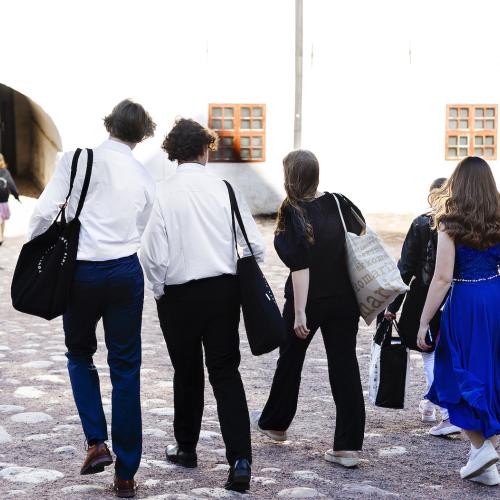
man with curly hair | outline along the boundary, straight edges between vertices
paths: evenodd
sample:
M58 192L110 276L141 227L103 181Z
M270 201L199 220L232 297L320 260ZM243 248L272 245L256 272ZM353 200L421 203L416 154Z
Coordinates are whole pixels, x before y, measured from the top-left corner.
M246 397L238 368L240 363L239 340L240 303L236 269L237 256L233 239L231 209L227 188L222 180L207 172L208 150L217 148L217 135L193 120L179 119L162 144L170 160L178 162L176 174L158 187L158 194L150 221L144 235L141 253L141 261L156 298L160 323L174 369L174 432L177 443L166 448L168 461L187 467L197 467L196 448L200 433L204 403L203 348L210 381L213 388L230 471L225 487L231 490L244 491L249 489L251 456L250 425ZM235 189L237 200L255 257L262 262L264 254L264 243L247 205L239 191ZM241 247L246 248L242 234L238 232L237 236Z

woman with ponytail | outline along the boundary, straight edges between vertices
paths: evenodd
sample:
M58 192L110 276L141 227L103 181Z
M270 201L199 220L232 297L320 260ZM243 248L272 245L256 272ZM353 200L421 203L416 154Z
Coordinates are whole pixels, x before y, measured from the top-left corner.
M285 287L286 302L283 313L288 333L285 343L282 345L269 399L256 426L258 430L275 441L283 441L296 412L302 368L307 349L316 331L321 328L327 355L331 388L336 406L336 426L333 450L325 452L325 460L349 467L357 465L364 435L365 410L356 352L356 338L360 313L347 270L344 232L337 204L332 194L318 191L319 179L319 163L314 154L305 150L298 150L290 153L283 159L286 197L279 211L275 239L276 252L291 272ZM359 234L362 228L352 211L362 217L360 211L345 197L337 194L348 230Z

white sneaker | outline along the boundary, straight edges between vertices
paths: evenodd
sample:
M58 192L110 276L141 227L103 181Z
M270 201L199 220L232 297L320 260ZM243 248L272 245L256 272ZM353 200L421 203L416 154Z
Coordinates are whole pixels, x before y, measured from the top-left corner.
M423 422L429 423L436 422L437 418L436 417L436 409L434 405L428 400L425 399L420 401L419 406L419 410L421 414L422 423Z
M500 484L500 475L498 471L497 466L494 464L475 477L470 478L470 480L476 482L489 486L495 486Z
M453 424L448 420L443 420L441 423L433 427L428 431L430 435L437 436L445 436L453 434L460 433L461 429Z
M463 479L470 479L479 475L486 469L497 462L500 458L495 449L495 448L490 440L486 440L480 448L471 447L469 459L466 465L460 469L460 474Z
M252 428L253 428L271 439L275 441L282 442L287 440L287 431L281 431L262 429L259 424L259 420L262 412L258 411L251 411L250 414L250 419Z
M346 452L343 453L347 453L352 454L352 456L340 456L333 454L335 453L333 449L328 449L324 454L324 459L329 462L338 464L348 468L356 467L360 461L359 457L358 452L354 451Z

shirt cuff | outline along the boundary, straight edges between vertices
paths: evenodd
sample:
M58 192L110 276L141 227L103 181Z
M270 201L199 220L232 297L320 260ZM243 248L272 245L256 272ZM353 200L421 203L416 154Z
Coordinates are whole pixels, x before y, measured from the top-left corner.
M153 293L156 300L159 300L164 294L164 284L153 285Z

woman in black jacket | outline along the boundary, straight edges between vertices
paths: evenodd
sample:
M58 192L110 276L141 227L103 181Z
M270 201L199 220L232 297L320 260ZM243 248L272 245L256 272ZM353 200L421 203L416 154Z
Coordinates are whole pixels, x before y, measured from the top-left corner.
M5 223L10 217L10 211L8 202L10 195L13 195L15 199L19 201L19 196L16 185L8 169L3 155L0 153L0 246L2 245L4 236Z
M284 290L286 301L283 313L288 333L285 343L280 347L280 355L269 398L257 424L258 431L277 441L283 441L296 412L302 368L307 349L316 331L321 328L327 355L331 388L336 406L336 426L333 450L329 450L324 454L327 461L350 467L358 464L364 436L365 414L364 402L356 353L356 341L360 312L347 270L344 232L335 198L331 194L318 192L319 176L319 164L314 154L304 150L290 152L284 159L285 188L287 196L280 209L275 237L275 248L281 259L291 271ZM353 215L353 209L362 217L358 209L345 197L338 195L344 217L350 231L361 233L361 226Z
M437 231L432 228L433 222L432 217L428 212L416 218L411 224L403 245L400 259L398 265L403 281L410 286L410 292L400 295L387 309L385 317L391 320L396 318L396 314L403 303L403 307L399 322L399 328L400 334L409 348L421 352L427 384L429 389L433 380L434 358L434 351L422 352L418 347L416 342L420 319L434 271L437 246ZM459 428L450 423L447 409L441 408L442 422L428 430L431 435L441 436L459 432ZM420 400L419 409L423 422L436 422L436 408L428 399ZM431 322L427 341L434 347L436 339L439 333L440 317L440 310ZM430 185L430 192L441 187L447 179L439 178Z

